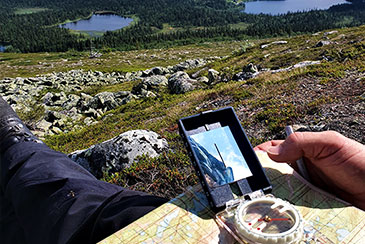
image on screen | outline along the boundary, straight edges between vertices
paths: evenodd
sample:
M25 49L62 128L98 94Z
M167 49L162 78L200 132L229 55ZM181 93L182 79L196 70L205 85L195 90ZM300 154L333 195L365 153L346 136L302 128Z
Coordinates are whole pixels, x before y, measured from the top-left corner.
M252 176L252 174L230 130L229 126L219 128L215 129L192 135L188 137L200 165L203 170L204 175L210 187L219 186Z

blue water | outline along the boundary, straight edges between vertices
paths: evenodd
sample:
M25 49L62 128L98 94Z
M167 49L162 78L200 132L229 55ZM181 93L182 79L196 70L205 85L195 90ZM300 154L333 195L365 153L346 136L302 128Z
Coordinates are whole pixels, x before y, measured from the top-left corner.
M290 12L307 11L317 9L315 10L320 10L327 9L334 5L348 3L346 0L280 0L262 1L258 0L260 1L245 2L245 10L242 12L254 14L259 14L261 13L274 15L283 14Z
M74 30L85 31L101 31L99 32L113 31L127 26L134 20L130 18L125 18L117 15L111 14L95 14L90 18L85 20L81 20L76 22L72 22L60 25L60 27Z
M5 47L1 45L0 46L0 52L4 52L5 51Z

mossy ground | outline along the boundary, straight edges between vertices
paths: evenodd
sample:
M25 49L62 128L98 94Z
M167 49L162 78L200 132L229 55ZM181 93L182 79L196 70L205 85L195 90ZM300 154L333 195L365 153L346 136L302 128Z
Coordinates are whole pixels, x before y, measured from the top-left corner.
M100 59L88 59L87 53L41 54L0 54L0 77L9 76L20 76L79 68L106 71L119 71L124 72L174 64L189 58L213 56L230 56L207 66L217 70L228 79L248 64L252 63L262 68L271 69L285 68L302 61L313 60L321 60L319 64L277 73L263 72L256 78L239 82L231 81L180 95L172 95L166 91L160 93L157 97L134 101L109 112L99 119L99 123L86 128L55 136L49 137L45 140L50 147L66 153L85 148L113 137L128 130L137 129L148 129L159 133L169 141L171 152L166 153L155 159L142 157L130 168L114 174L104 176L104 180L134 189L146 191L160 196L171 197L184 191L187 186L197 182L177 130L177 119L206 110L233 106L253 145L271 139L284 139L283 129L285 125L298 123L316 125L327 124L329 129L335 129L354 139L364 143L365 138L361 131L365 130L365 101L364 97L365 55L365 26L354 28L342 29L335 33L326 35L322 32L317 35L305 35L288 38L257 40L226 43L207 43L200 46L196 45L171 49L108 53ZM90 93L105 91L114 91L130 89L132 84L127 83L117 85L94 88ZM270 45L266 48L261 48L262 44L270 43L278 40L287 40L287 44ZM315 47L319 40L330 40L331 44L320 47ZM52 67L43 65L37 66L38 61L50 63Z

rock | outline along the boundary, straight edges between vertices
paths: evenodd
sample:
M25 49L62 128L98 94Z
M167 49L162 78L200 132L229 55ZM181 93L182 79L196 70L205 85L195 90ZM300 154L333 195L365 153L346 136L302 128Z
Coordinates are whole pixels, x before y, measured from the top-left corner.
M95 109L91 108L87 109L89 110L84 111L85 116L90 117L96 118L100 115L98 113Z
M208 83L210 84L214 84L218 82L219 82L220 78L219 76L219 72L213 69L209 69L208 72L208 81L209 79Z
M320 47L331 44L331 42L330 41L326 41L322 40L318 42L315 46L316 47Z
M192 60L187 60L178 64L172 67L175 72L194 68L203 66L207 64L207 61L202 59L196 59Z
M78 106L81 110L82 111L86 111L90 109L90 108L93 109L97 110L98 109L105 112L113 109L121 105L126 103L125 100L126 97L129 96L130 92L122 91L114 93L110 92L104 92L96 94L92 99L88 99L87 101L83 101L79 102Z
M86 117L84 120L85 125L89 126L93 124L93 122L94 122L96 121L89 117Z
M318 61L302 61L302 62L295 64L295 65L280 69L270 71L272 72L270 73L276 73L286 71L293 70L291 69L306 67L306 66L319 64L322 62Z
M55 111L48 111L50 110L46 111L45 116L46 117L44 119L48 122L52 123L58 119L62 118L61 117L60 113Z
M102 107L97 107L102 109L104 108L108 108L106 109L109 110L116 108L119 104L115 101L115 98L114 93L110 92L103 92L96 95L95 96L96 99L98 99L101 106Z
M78 113L78 111L74 106L71 110L67 111L66 112L67 116L70 117L71 120L73 121L77 121L81 119L82 118L84 117L82 115Z
M69 94L67 98L67 101L62 104L62 108L66 110L69 110L73 108L73 107L77 107L78 102L79 104L80 97L74 94Z
M146 71L142 71L142 73L141 77L148 77L153 75L153 74L152 70L144 70Z
M52 126L52 123L48 122L47 121L43 119L44 120L42 120L36 124L36 128L44 132L48 132Z
M137 156L146 155L152 157L156 157L162 152L168 149L167 141L154 132L145 130L133 130L121 134L115 138L93 146L85 150L77 151L69 155L70 158L87 169L98 178L102 177L104 172L116 172L128 167L132 164Z
M333 34L338 33L338 31L328 31L330 32L325 32L324 34L325 36Z
M159 67L155 67L151 69L151 70L154 76L155 75L164 75L169 73L169 70L167 68Z
M125 75L125 79L128 81L131 80L132 76L132 73L131 72L127 72Z
M245 72L253 73L257 73L258 71L258 70L257 66L251 63L248 64L248 65L244 67L242 71Z
M207 77L203 76L198 78L197 77L197 81L201 83L208 84L209 84L209 79Z
M86 100L91 100L93 97L85 93L81 93L81 95L80 93L81 99L88 101Z
M53 126L51 130L53 132L51 133L58 134L62 133L62 130L60 128Z
M303 61L301 62L296 64L291 67L295 68L299 68L304 67L311 65L319 64L322 62L318 61Z
M234 75L232 79L238 81L247 80L256 77L259 73L257 66L255 66L255 65L251 63L249 64L243 68L243 71L238 73Z
M171 92L175 94L180 94L193 90L195 87L194 83L198 82L197 81L190 78L188 74L184 72L180 71L170 76L170 78L168 80L168 87Z
M66 103L67 98L64 92L58 93L54 93L48 92L47 94L42 97L42 100L45 105L50 106L61 106L65 101Z
M165 76L159 75L156 75L149 77L142 80L140 83L133 87L132 92L133 94L138 95L147 96L147 94L150 90L150 94L153 90L155 92L159 92L161 87L163 87L167 86L168 82L168 80Z
M269 47L271 45L286 44L289 42L285 41L275 41L273 42L268 44L264 44L260 46L262 50L263 49Z
M43 103L48 106L53 106L53 103L56 98L53 97L55 97L53 93L49 92L45 94L42 98Z

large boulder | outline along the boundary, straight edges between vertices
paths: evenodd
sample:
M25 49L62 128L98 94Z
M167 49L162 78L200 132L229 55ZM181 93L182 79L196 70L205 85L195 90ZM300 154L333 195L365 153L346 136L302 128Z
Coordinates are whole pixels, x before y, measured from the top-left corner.
M191 59L180 63L172 67L173 71L181 71L194 68L203 66L207 64L207 61L203 59L197 59L191 60Z
M163 87L167 86L168 82L168 80L165 76L159 75L156 75L149 77L142 80L140 83L133 87L132 92L133 94L143 96L148 96L149 92L159 92L160 88Z
M154 132L145 130L132 130L121 134L118 136L112 139L99 144L94 145L87 149L74 152L69 155L70 158L81 165L98 178L102 177L104 172L116 172L128 167L134 162L137 156L146 155L151 157L155 157L165 150L168 150L168 145L167 141Z
M181 94L190 91L194 89L197 82L196 80L190 78L188 74L184 72L180 71L176 73L169 77L168 82L168 87L171 92L172 93L177 94Z
M86 97L83 101L78 103L78 107L83 111L86 111L92 109L106 111L111 110L128 102L131 100L128 96L130 96L130 92L124 91L114 92L102 92L97 94L93 97L89 98L90 97Z
M42 99L43 103L48 106L60 106L65 102L67 101L67 98L64 92L58 93L53 93L49 92L43 96Z

